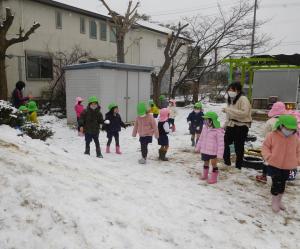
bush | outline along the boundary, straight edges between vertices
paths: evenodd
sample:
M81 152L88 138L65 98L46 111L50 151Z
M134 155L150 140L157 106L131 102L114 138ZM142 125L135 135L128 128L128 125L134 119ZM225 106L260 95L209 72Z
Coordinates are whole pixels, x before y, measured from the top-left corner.
M54 132L49 128L38 124L30 123L24 123L26 124L22 126L22 129L23 133L27 135L33 139L39 139L43 141L44 141L54 135Z
M7 125L8 125L14 128L16 127L20 127L24 124L24 120L22 117L22 113L17 109L13 107L10 103L6 101L0 100L0 125L4 124Z

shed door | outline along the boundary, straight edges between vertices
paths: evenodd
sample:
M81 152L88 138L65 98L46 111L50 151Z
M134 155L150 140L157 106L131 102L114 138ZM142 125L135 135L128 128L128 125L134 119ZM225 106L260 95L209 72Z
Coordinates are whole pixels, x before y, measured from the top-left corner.
M127 95L128 96L127 101L127 114L126 121L129 122L135 120L136 114L136 108L138 101L139 84L138 83L138 72L128 72Z
M116 102L119 106L119 111L121 116L123 120L127 122L126 118L127 112L127 107L126 109L127 101L127 73L126 71L116 70L116 79L115 77L116 83L115 93L116 95Z

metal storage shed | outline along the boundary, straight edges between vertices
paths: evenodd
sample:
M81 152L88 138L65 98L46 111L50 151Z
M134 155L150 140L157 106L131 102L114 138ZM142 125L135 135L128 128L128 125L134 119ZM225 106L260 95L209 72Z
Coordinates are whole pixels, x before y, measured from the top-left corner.
M152 67L100 61L96 62L72 65L65 67L66 89L66 97L67 117L68 123L74 123L76 120L76 116L74 111L75 99L78 96L83 97L86 101L84 104L87 105L88 96L96 96L100 99L101 111L103 115L108 111L107 107L112 102L119 104L120 113L124 121L129 122L134 121L136 116L136 107L138 102L143 101L148 101L150 97L151 76L150 74L153 69Z

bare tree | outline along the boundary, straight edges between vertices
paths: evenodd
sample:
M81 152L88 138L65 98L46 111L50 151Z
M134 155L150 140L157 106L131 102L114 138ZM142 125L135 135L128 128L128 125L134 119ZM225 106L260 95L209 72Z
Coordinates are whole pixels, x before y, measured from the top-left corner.
M153 88L153 99L155 103L158 103L161 87L161 83L164 76L169 69L173 59L175 58L178 53L180 49L186 42L182 39L181 35L183 30L188 26L188 24L182 25L179 22L178 27L176 33L174 31L168 35L167 42L166 46L164 50L164 55L165 59L163 64L160 69L159 72L153 72L151 75L152 82Z
M254 6L250 5L244 0L230 10L230 14L226 15L219 6L219 16L212 18L198 16L189 18L185 18L190 27L189 32L194 42L194 43L187 56L187 60L179 70L177 80L172 90L172 97L174 97L179 87L189 81L194 82L193 93L193 100L194 102L198 101L198 96L201 79L205 73L215 70L218 65L221 64L223 59L236 54L250 55L252 30L252 23L250 17L252 14ZM261 48L265 46L270 42L270 38L265 35L257 35L254 44L254 48ZM263 23L261 22L256 22L256 28L261 27Z
M28 40L31 34L33 34L35 30L39 28L41 24L37 23L34 23L32 27L27 31L25 33L25 30L21 27L19 27L19 32L15 38L7 39L7 33L10 28L12 25L14 20L14 16L12 13L10 8L6 8L6 18L2 20L0 20L0 99L8 100L8 89L7 84L6 67L5 62L7 49L11 46L15 44L24 42Z
M50 82L48 92L48 99L49 103L48 108L51 108L54 104L62 109L62 111L65 111L66 105L66 96L65 73L64 66L71 65L77 63L84 59L85 60L90 57L90 52L85 51L81 49L77 44L70 52L62 51L57 52L52 54L53 60L53 80Z
M110 16L112 17L113 25L113 27L111 24L111 29L115 34L116 38L117 52L117 61L121 63L125 63L125 39L126 35L132 27L136 22L139 17L138 12L137 14L137 9L139 6L139 2L136 3L134 7L133 6L133 2L134 1L130 0L125 15L122 15L111 9L108 5L105 0L100 0L108 11Z

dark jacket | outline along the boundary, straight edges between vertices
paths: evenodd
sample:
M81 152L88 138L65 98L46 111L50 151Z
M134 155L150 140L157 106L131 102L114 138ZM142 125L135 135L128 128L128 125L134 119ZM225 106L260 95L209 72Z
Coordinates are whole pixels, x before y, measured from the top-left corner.
M194 111L190 113L187 119L188 122L191 122L189 129L192 133L193 132L197 131L197 126L201 128L198 130L200 133L202 130L202 129L204 122L203 116L204 116L203 112L195 113Z
M12 99L11 97L12 104L15 108L19 108L21 105L25 105L27 103L25 102L29 100L29 98L27 97L23 97L22 91L19 89L17 88L16 87L12 93Z
M100 132L100 125L104 124L103 123L103 116L101 112L100 111L100 107L94 110L89 107L86 108L88 109L86 109L81 113L79 121L79 126L84 128L84 132L90 134L96 134Z
M104 127L107 133L112 133L119 132L121 131L121 127L126 128L126 126L124 122L122 120L120 114L117 113L114 115L113 111L111 111L105 114L105 120L109 120L110 122L110 124L104 124Z

